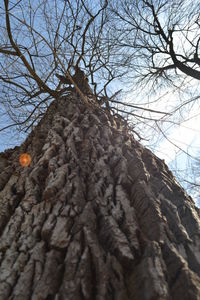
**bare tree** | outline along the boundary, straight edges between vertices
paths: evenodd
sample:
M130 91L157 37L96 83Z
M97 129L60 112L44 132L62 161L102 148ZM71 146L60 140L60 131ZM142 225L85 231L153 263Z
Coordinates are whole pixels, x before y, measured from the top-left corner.
M89 1L47 1L38 0L33 2L29 1L4 2L4 6L1 7L1 29L0 43L1 71L0 75L1 85L1 101L8 113L11 122L7 126L1 125L2 130L17 125L19 129L28 131L40 119L52 100L70 91L73 85L85 103L87 100L77 84L75 68L80 67L88 80L86 85L93 93L101 106L117 115L125 116L133 129L137 125L135 132L143 132L144 137L152 136L152 130L165 136L165 130L170 126L179 125L186 117L190 104L199 101L199 92L194 90L190 84L184 84L188 77L198 81L199 67L199 19L198 10L199 4L196 0L190 5L185 1L113 1L98 1L94 7ZM142 90L148 82L148 93L150 93L150 85L156 93L160 87L165 89L168 84L175 86L179 95L181 102L158 109L152 107L147 97L133 97L132 103L117 99L110 94L107 87L119 78L124 82L119 88L134 86L137 94L139 87L138 83L142 83ZM158 97L159 101L163 101L162 97ZM188 97L184 96L187 91Z
M96 96L105 94L107 95L106 88L112 80L122 75L110 64L110 57L112 53L112 46L107 43L106 48L103 42L103 38L106 33L104 29L108 21L107 6L107 1L99 2L95 7L84 1L63 1L59 0L53 1L41 0L35 1L19 1L15 3L4 0L4 7L1 7L1 33L0 42L1 70L0 79L3 83L1 86L2 102L7 108L14 122L11 126L17 124L25 128L29 127L40 118L52 99L61 95L66 92L66 87L63 86L63 80L58 80L60 76L64 76L70 84L76 85L76 89L81 95L81 91L74 81L73 78L75 72L74 68L78 67L82 69L90 81L93 92ZM97 87L96 80L100 81L102 84ZM85 99L83 93L81 98Z
M125 54L126 48L118 53L118 37L115 42L112 38L111 17L107 2L67 1L5 1L2 9L0 53L1 59L2 103L7 106L14 123L28 128L37 121L38 123L21 146L0 153L0 300L32 300L69 299L79 300L109 299L127 300L146 299L170 299L197 300L200 296L200 234L200 212L194 203L177 182L163 161L159 159L137 141L124 120L119 114L125 111L120 107L116 113L111 111L110 103L121 104L115 100L119 90L108 96L107 91L108 84L118 77L129 71ZM147 122L148 117L136 115L135 110L163 115L163 112L148 108L145 110L134 103L127 104L125 110L128 106L133 110L128 113ZM125 67L119 68L120 62Z
M140 80L145 80L154 78L158 80L162 79L172 82L177 82L179 75L184 74L200 81L200 25L199 12L200 6L199 1L187 2L189 1L158 1L152 0L132 1L127 0L123 1L115 1L112 9L116 17L115 28L119 33L117 42L120 48L127 48L128 54L131 58L131 67ZM116 2L119 4L116 8Z
M1 9L1 29L0 54L2 58L0 79L3 83L1 92L3 96L1 101L5 106L14 122L10 126L17 124L23 129L29 128L40 118L51 100L67 91L65 84L73 84L74 68L78 66L84 70L96 99L100 99L107 103L107 109L112 102L112 108L116 110L115 99L109 93L107 87L118 78L122 78L127 74L133 62L133 56L127 57L126 51L119 48L119 39L118 35L113 36L113 28L115 31L115 22L108 1L98 2L95 7L86 1L64 1L58 0L51 2L47 0L43 1L38 1L33 2L21 1L9 5L9 1L4 1L4 5ZM147 118L136 111L144 107L132 106L135 111L130 113L130 107L124 103L125 109L118 110L119 113L129 113L140 120L158 120L151 116ZM158 111L163 116L166 112ZM63 77L67 79L64 81L59 79ZM148 107L146 111L153 112ZM158 112L154 108L154 113Z
M149 101L149 106L155 105L170 113L172 115L159 118L154 124L147 121L143 125L143 132L146 132L145 127L149 126L157 133L155 143L151 135L152 147L153 150L159 139L165 138L179 150L188 155L188 159L197 159L189 152L184 150L168 137L167 133L179 126L189 118L192 110L198 112L198 108L200 99L199 94L200 64L200 6L199 1L159 1L153 0L131 1L127 0L123 1L118 0L112 2L111 7L114 20L112 26L114 30L113 39L118 46L118 52L126 56L128 64L127 82L131 80L135 95L141 94L140 100L140 106L145 106ZM117 64L122 67L124 63L118 61ZM153 96L148 100L149 95Z

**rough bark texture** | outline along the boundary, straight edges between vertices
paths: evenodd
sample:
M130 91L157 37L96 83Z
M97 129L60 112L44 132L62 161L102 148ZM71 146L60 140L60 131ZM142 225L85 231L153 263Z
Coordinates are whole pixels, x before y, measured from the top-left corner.
M141 145L126 131L126 127L96 106L86 108L77 97L68 96L51 104L45 116L23 145L0 155L0 299L32 300L69 299L127 300L168 299L200 299L200 214L193 201L177 183L163 161L159 159ZM31 167L22 168L18 162L19 154L27 151L32 157Z

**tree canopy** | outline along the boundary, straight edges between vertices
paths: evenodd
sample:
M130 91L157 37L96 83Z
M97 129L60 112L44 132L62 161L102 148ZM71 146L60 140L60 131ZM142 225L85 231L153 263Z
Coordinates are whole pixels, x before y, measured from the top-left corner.
M96 1L93 5L89 1L77 0L72 2L59 0L53 1L44 0L30 1L14 1L4 0L4 5L1 6L1 34L0 38L1 72L0 76L2 97L1 102L9 108L10 114L17 124L29 124L29 120L35 120L47 106L48 100L62 94L65 90L61 88L61 84L54 74L72 75L74 66L81 66L85 71L95 94L108 96L107 88L111 82L119 78L125 81L127 86L133 88L136 83L146 84L150 82L153 88L158 90L161 79L164 86L168 83L177 86L179 81L183 79L184 75L200 80L200 68L199 47L200 37L199 4L197 0L190 3L186 1L118 1Z

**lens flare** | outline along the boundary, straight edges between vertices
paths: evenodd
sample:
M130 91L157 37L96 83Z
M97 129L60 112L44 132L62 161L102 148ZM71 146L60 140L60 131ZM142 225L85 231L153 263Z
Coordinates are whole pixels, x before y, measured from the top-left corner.
M19 158L19 162L22 167L28 167L31 163L31 157L28 153L24 153L20 155Z

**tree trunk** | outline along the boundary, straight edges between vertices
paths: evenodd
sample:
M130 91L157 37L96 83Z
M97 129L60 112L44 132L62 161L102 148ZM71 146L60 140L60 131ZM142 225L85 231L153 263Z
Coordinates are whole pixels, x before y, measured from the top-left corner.
M75 300L84 299L112 300L183 299L187 300L200 299L200 213L193 201L178 184L164 162L140 145L126 129L121 120L110 116L104 111L95 105L87 107L76 97L71 95L53 102L42 120L21 146L0 154L0 299L34 300L51 299ZM32 160L30 167L20 167L19 158L20 153L30 153Z

